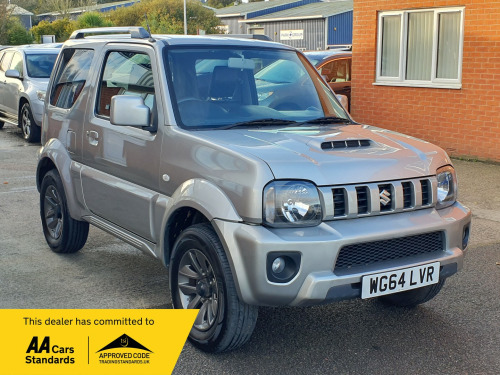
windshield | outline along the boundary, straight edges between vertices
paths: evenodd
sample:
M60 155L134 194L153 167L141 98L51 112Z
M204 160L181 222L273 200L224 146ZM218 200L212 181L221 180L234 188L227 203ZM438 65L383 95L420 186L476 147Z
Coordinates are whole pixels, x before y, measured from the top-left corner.
M267 121L270 125L293 126L293 122L303 122L323 117L349 118L327 85L325 85L316 70L305 62L305 58L294 51L288 50L245 48L241 49L212 47L196 47L194 48L174 48L166 50L166 58L174 108L180 126L193 129L210 128L228 129L233 125L263 126Z
M49 78L55 63L58 54L27 54L26 57L27 72L29 77L36 78Z

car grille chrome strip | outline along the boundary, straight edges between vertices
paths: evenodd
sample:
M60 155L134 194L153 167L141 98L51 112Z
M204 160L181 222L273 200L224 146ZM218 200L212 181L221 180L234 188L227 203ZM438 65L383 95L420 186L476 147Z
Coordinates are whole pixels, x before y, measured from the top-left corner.
M324 206L324 213L323 220L327 221L330 220L349 219L417 210L435 206L436 202L437 182L436 177L432 177L380 182L376 183L354 184L339 186L320 187L319 189Z

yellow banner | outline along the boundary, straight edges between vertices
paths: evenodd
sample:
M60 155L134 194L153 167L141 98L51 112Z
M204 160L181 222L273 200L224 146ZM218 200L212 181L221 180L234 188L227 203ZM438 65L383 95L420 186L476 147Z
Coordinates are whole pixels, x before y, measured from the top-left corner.
M1 337L0 342L0 374L11 375L79 375L87 375L168 374L172 372L199 310L83 310L0 310Z

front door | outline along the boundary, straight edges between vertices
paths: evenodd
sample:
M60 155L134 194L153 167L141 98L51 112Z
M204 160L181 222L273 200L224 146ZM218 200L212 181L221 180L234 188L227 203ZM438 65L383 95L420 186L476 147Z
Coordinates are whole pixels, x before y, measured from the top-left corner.
M130 48L120 45L108 45L101 57L102 65L100 76L95 95L90 101L87 118L84 125L83 150L82 188L86 205L96 215L150 241L155 241L156 237L152 221L159 183L159 172L162 128L159 132L135 127L115 125L110 123L110 112L111 98L116 95L127 95L140 96L151 110L152 126L158 127L161 113L160 106L155 96L159 95L157 69L152 48L146 46Z

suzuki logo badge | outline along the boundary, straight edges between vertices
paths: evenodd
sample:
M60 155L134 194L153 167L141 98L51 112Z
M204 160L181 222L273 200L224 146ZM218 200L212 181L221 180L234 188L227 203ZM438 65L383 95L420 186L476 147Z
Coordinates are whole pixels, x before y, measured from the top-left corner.
M390 196L391 196L390 192L384 189L379 195L380 197L380 204L384 206L387 206L389 203L390 205L391 200Z

